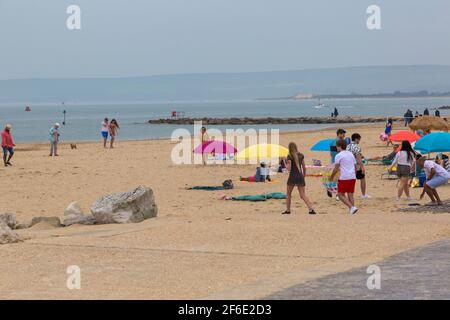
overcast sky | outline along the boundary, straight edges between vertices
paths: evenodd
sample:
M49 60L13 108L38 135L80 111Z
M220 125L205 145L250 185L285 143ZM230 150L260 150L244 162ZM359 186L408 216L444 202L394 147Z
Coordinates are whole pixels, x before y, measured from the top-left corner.
M308 68L374 65L415 64L450 64L450 0L444 0L208 0L0 0L0 79L66 77L113 77L184 73L263 71L274 70L293 70ZM366 28L367 6L377 3L381 8L382 30L370 31ZM81 7L81 30L71 31L66 28L66 8L74 3Z

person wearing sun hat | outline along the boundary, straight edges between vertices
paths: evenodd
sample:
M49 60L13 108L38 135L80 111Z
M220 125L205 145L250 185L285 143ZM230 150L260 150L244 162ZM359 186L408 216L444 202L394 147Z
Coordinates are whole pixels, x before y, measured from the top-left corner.
M59 135L60 137L59 129L60 125L59 123L55 123L50 129L50 144L51 142L50 155L48 156L58 156L57 150L57 146L59 141Z
M9 124L7 124L1 134L2 140L3 158L5 167L8 166L12 166L11 162L10 161L14 154L14 147L15 145L11 134L11 130L12 126Z

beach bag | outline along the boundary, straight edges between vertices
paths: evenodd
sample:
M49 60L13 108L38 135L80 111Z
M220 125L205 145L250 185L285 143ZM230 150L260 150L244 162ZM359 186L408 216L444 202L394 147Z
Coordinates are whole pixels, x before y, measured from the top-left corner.
M222 184L222 185L224 188L225 189L233 189L234 187L234 185L231 179L227 179L229 180L225 180Z

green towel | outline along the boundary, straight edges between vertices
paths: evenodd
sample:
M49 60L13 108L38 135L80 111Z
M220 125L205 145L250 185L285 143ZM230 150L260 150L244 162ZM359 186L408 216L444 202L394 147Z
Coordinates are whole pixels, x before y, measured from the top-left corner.
M268 199L285 199L286 197L287 196L283 193L277 192L273 193L271 193L256 195L246 195L242 196L232 197L232 200L237 201L250 201L254 202L265 201Z

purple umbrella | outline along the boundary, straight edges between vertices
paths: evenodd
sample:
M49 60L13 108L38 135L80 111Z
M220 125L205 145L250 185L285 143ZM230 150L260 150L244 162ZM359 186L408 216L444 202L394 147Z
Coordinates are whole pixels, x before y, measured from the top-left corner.
M230 144L223 141L207 141L202 144L196 147L193 152L199 154L205 153L224 154L234 154L238 151L235 147Z

